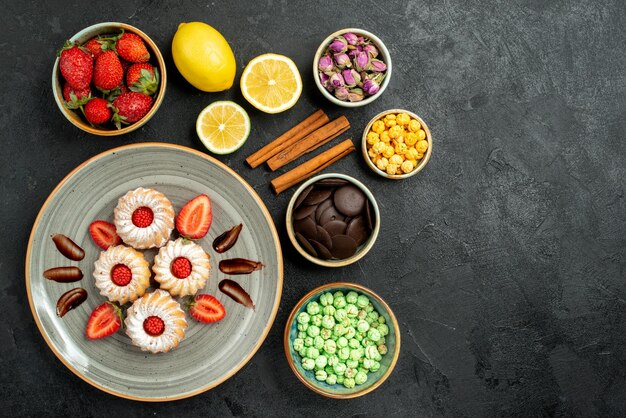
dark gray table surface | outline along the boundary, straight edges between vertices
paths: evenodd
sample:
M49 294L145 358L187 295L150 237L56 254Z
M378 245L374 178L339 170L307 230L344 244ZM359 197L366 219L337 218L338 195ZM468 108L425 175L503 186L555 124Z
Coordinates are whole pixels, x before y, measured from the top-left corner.
M507 416L617 416L626 414L626 205L624 200L626 156L626 3L622 1L465 0L314 3L269 0L265 2L76 2L4 2L0 23L3 28L0 185L2 230L0 272L0 416ZM265 200L279 231L285 257L285 284L280 309L271 332L254 358L236 375L212 391L184 400L159 405L120 399L97 390L74 375L52 353L37 330L27 302L24 280L24 259L30 230L40 207L55 185L80 162L112 147L147 141L171 142L202 150L195 133L195 117L207 104L224 98L242 104L251 116L252 133L242 150L220 159L241 174ZM270 172L264 168L253 170L244 165L244 158L320 106L332 117L345 114L352 123L351 136L358 142L367 121L378 112L395 106L410 109L422 116L433 131L434 155L425 170L407 181L391 182L374 175L356 152L328 170L356 176L373 191L381 208L382 230L373 250L357 264L336 271L316 267L302 260L285 237L283 217L292 190L276 197L269 190ZM375 289L394 308L402 330L402 351L395 371L378 390L358 400L329 401L307 390L291 373L283 355L282 332L290 309L305 292L321 284L340 280L354 281ZM50 80L55 51L72 34L89 25L107 20L134 24L153 37L166 58L169 76L166 97L156 116L140 130L119 138L100 138L83 133L63 118L52 98ZM378 101L361 109L346 110L327 103L312 83L311 58L319 43L328 33L351 25L377 33L389 47L395 64L390 86ZM238 68L235 88L212 95L195 90L178 74L171 58L170 43L179 22L202 20L220 29L234 50ZM263 114L245 103L238 86L240 72L250 59L267 51L289 55L300 69L305 86L295 108L276 116Z

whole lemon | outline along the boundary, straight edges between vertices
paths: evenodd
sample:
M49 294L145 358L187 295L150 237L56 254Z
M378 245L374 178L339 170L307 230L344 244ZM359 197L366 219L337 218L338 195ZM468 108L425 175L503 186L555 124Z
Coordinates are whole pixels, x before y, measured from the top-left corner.
M200 22L180 23L172 42L172 53L175 65L184 78L192 85L200 90L208 92L216 92L229 89L233 84L236 72L236 64L233 52L225 38L218 31L208 24Z

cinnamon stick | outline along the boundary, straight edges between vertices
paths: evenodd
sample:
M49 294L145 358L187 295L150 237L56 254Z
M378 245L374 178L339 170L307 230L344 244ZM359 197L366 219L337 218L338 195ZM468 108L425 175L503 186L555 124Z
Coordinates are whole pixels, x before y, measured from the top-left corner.
M278 153L267 161L269 168L274 171L305 154L312 151L330 141L345 132L350 128L350 124L348 120L345 116L342 116L330 122L311 133L304 138Z
M284 133L274 140L248 157L246 161L250 167L255 168L281 151L295 143L320 127L326 124L329 120L328 116L320 109L289 130Z
M277 194L308 178L332 164L355 150L354 144L352 143L351 139L347 139L339 144L327 150L313 158L271 181L271 185L276 195Z

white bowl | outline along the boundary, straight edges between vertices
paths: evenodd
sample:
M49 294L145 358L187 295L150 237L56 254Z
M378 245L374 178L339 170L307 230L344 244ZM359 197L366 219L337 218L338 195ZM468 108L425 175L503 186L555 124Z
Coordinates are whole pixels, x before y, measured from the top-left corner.
M384 91L388 85L392 74L392 63L390 54L387 48L381 40L374 34L365 30L356 28L345 28L337 31L329 35L320 45L317 50L313 60L313 72L314 82L322 94L331 102L339 106L351 108L364 106L376 100ZM382 60L387 65L386 75L382 83L378 92L372 96L369 96L361 101L355 102L343 101L338 99L327 90L321 83L319 79L318 62L324 51L334 38L347 32L351 32L357 35L363 36L371 40L374 45L379 50Z

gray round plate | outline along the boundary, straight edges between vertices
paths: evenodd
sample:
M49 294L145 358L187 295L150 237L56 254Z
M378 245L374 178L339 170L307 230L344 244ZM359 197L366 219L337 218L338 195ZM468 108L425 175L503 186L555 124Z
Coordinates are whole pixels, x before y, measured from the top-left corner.
M26 284L30 306L37 325L46 342L61 361L78 376L99 389L121 397L147 401L165 401L189 397L215 387L236 373L257 351L270 330L279 306L283 281L282 254L276 230L270 215L257 194L240 176L220 162L198 151L170 144L145 143L112 149L86 161L65 177L46 200L33 226L26 256ZM177 211L189 200L204 192L212 199L213 221L209 234L198 242L211 257L211 276L202 292L215 295L226 308L226 317L216 324L202 324L188 317L187 335L177 348L167 353L149 354L132 345L122 329L106 339L90 341L85 338L85 326L91 311L106 299L98 293L92 276L93 264L101 251L91 240L88 231L89 224L96 219L112 220L116 200L127 191L141 186L157 189L169 198ZM251 296L256 305L255 312L239 305L218 290L217 285L225 277L217 268L219 259L241 257L262 261L266 267L250 275L232 276ZM56 301L62 293L76 286L85 288L90 295L83 304L60 319L56 315ZM44 279L42 274L47 268L77 264L86 276L78 283L61 284ZM86 251L85 258L78 262L68 260L57 251L50 237L56 233L66 234ZM238 223L243 223L244 227L236 245L224 254L216 254L210 247L214 238ZM156 250L144 251L150 262Z

